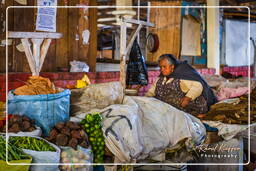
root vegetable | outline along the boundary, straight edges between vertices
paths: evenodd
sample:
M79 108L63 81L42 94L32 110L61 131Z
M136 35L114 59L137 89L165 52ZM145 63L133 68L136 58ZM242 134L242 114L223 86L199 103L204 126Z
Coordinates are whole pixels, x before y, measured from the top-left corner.
M68 158L64 158L62 161L62 163L70 163L70 160ZM65 166L66 166L66 165L65 164Z
M88 141L88 137L84 130L80 130L80 134L82 139Z
M19 115L13 115L10 120L10 122L14 123L15 122L21 122L22 121L22 117Z
M66 146L68 142L68 138L67 135L63 134L58 134L56 138L56 144L59 146Z
M61 122L56 125L55 126L50 132L49 138L48 136L47 139L48 140L57 145L65 146L69 146L76 150L77 146L78 145L79 145L85 148L88 148L89 144L87 135L81 126L77 123L70 121L69 121L65 123ZM57 128L61 128L60 130Z
M76 147L78 143L77 139L73 138L69 141L68 147L69 146L75 149L76 149Z
M71 137L73 138L80 139L81 138L80 131L74 130L72 130L71 133Z
M60 122L54 126L59 130L60 132L63 127L64 129L65 124L66 123Z
M85 159L86 157L83 152L79 151L77 153L77 157L80 159Z
M35 127L31 127L26 130L29 132L31 132L35 130Z
M61 133L66 135L69 136L70 136L70 128L66 127L64 127L61 129Z
M13 117L9 118L8 123L8 131L10 132L17 133L21 131L26 132L30 132L35 130L36 129L33 123L30 119L30 118L24 115L23 116L19 115L13 115L11 116ZM2 129L1 131L3 131Z
M57 129L53 128L50 132L50 137L49 135L48 140L52 142L53 141L55 140L58 134L58 133Z
M73 157L72 160L73 163L78 163L79 160L75 157Z
M61 153L61 158L64 158L68 156L67 151L66 153L65 151Z
M16 124L13 124L11 128L10 127L9 132L14 132L15 133L20 132L20 128L18 123L14 123Z
M30 119L26 116L22 116L22 120L25 121L30 121Z
M66 126L73 130L81 129L80 128L80 127L77 123L70 121L69 120L66 124Z
M22 123L22 127L24 131L27 131L28 129L29 127L30 129L31 125L29 121L23 121Z

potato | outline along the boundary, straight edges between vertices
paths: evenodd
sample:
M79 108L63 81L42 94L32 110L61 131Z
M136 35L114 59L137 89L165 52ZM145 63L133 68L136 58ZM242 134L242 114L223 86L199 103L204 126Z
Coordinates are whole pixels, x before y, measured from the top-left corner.
M61 158L64 158L68 156L67 151L66 153L65 151L61 153Z
M59 146L66 146L68 142L68 137L66 135L62 134L58 134L56 138L56 144Z

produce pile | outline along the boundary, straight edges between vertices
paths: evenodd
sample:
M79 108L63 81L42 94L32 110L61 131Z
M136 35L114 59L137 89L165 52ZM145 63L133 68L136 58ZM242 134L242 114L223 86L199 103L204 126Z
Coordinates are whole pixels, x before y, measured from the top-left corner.
M81 122L82 125L89 137L89 142L92 147L93 154L94 156L94 160L93 158L94 163L103 163L103 161L105 150L105 143L103 133L101 127L102 129L102 118L100 114L98 113L94 113L92 114L87 114L83 120Z
M206 120L219 121L223 123L234 124L248 124L248 95L247 95L240 96L240 102L237 104L224 103L220 103L212 105L210 110L202 120ZM250 96L251 97L250 101L250 105L251 109L250 112L251 116L250 117L251 121L249 122L253 123L256 122L256 88L254 88L251 93Z
M22 152L22 150L18 148L14 145L10 143L8 143L8 161L19 160L25 159L29 159L32 158L28 155ZM5 139L1 136L0 137L0 160L2 160L6 161L6 143Z
M36 151L50 151L54 152L57 150L45 141L41 139L39 139L32 137L24 137L12 136L14 137L10 137L9 140L10 144L11 144L19 148L31 150Z
M64 148L66 149L62 149L61 156L61 162L64 163L77 163L84 164L91 163L91 158L89 153L83 152L84 151L77 149L79 150L75 150L72 148ZM60 169L64 171L69 170L75 171L76 170L87 170L85 169L89 166L83 165L63 165L59 167L61 168Z
M54 94L59 92L55 89L55 88L54 84L47 78L46 78L39 76L30 76L26 83L25 83L26 85L20 87L15 90L14 93L16 95L31 95L48 94Z
M77 148L77 145L80 145L81 147L88 148L89 145L88 140L87 134L86 134L81 126L77 123L70 121L69 121L65 123L61 122L55 125L53 129L50 132L50 136L45 139L57 145L58 146L67 146L71 147L75 149Z
M35 130L36 128L34 124L35 124L35 121L30 119L30 118L26 116L16 115L8 115L8 132L17 133L21 131L24 132L31 132ZM0 127L0 132L6 132L6 125L4 125L1 129Z

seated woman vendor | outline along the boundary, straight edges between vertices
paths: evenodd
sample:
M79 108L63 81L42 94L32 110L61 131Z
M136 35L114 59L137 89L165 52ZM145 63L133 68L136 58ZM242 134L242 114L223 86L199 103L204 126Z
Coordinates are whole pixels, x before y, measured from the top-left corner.
M212 105L217 102L217 99L213 92L208 85L196 70L186 62L187 61L182 62L176 59L173 55L169 54L165 54L159 57L158 62L160 69L161 73L153 85L145 95L149 97L153 96L158 99L163 101L179 109L191 114L202 114L206 113L209 109L210 105Z

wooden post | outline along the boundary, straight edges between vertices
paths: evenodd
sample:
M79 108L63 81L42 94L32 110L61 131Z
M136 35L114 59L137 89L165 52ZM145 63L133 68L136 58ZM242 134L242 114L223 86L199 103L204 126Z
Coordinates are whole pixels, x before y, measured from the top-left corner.
M89 45L88 62L89 67L91 72L95 72L96 70L96 66L97 48L97 8L89 8L89 28L90 34ZM90 0L89 2L89 6L97 6L97 4L96 0Z
M39 69L39 73L41 71L42 67L43 64L48 50L50 46L51 40L50 38L46 39L45 39L41 48L40 55Z
M140 0L137 0L137 8L138 6L137 11L137 20L140 20ZM137 37L138 43L139 45L140 43L140 36L138 32L138 39Z
M120 24L121 22L120 37L120 55L121 59L120 64L120 80L121 84L125 90L126 87L126 58L125 54L126 48L126 36L127 32L126 27L126 22L122 21L124 20L122 18Z
M43 39L32 39L33 45L33 54L35 61L36 75L39 75L40 59L40 47L43 41Z
M150 22L150 10L151 2L147 2L147 7L148 5L147 12L147 22ZM145 53L145 60L148 61L148 54L147 56L148 52L148 50L149 49L145 48L146 52ZM146 38L148 36L149 32L149 27L146 27Z
M253 69L254 75L252 76L256 77L256 39L251 38L252 44L253 42L254 54L254 59L253 57L254 60L253 65ZM250 77L249 75L248 77Z
M28 61L30 69L32 73L32 75L36 75L36 71L34 58L32 52L30 48L30 44L27 38L23 38L25 39L21 39L22 45L24 46L24 50L26 55L26 57Z
M220 47L219 24L219 8L207 8L207 67L210 68L215 68L216 70L216 74L219 74L220 70L220 50L219 45ZM207 0L207 6L218 6L219 4L219 0Z
M129 53L131 49L133 44L136 37L139 37L139 33L142 27L142 23L141 25L140 23L136 30L132 33L132 37L130 38L129 43L126 49L125 50L124 54L126 57Z

